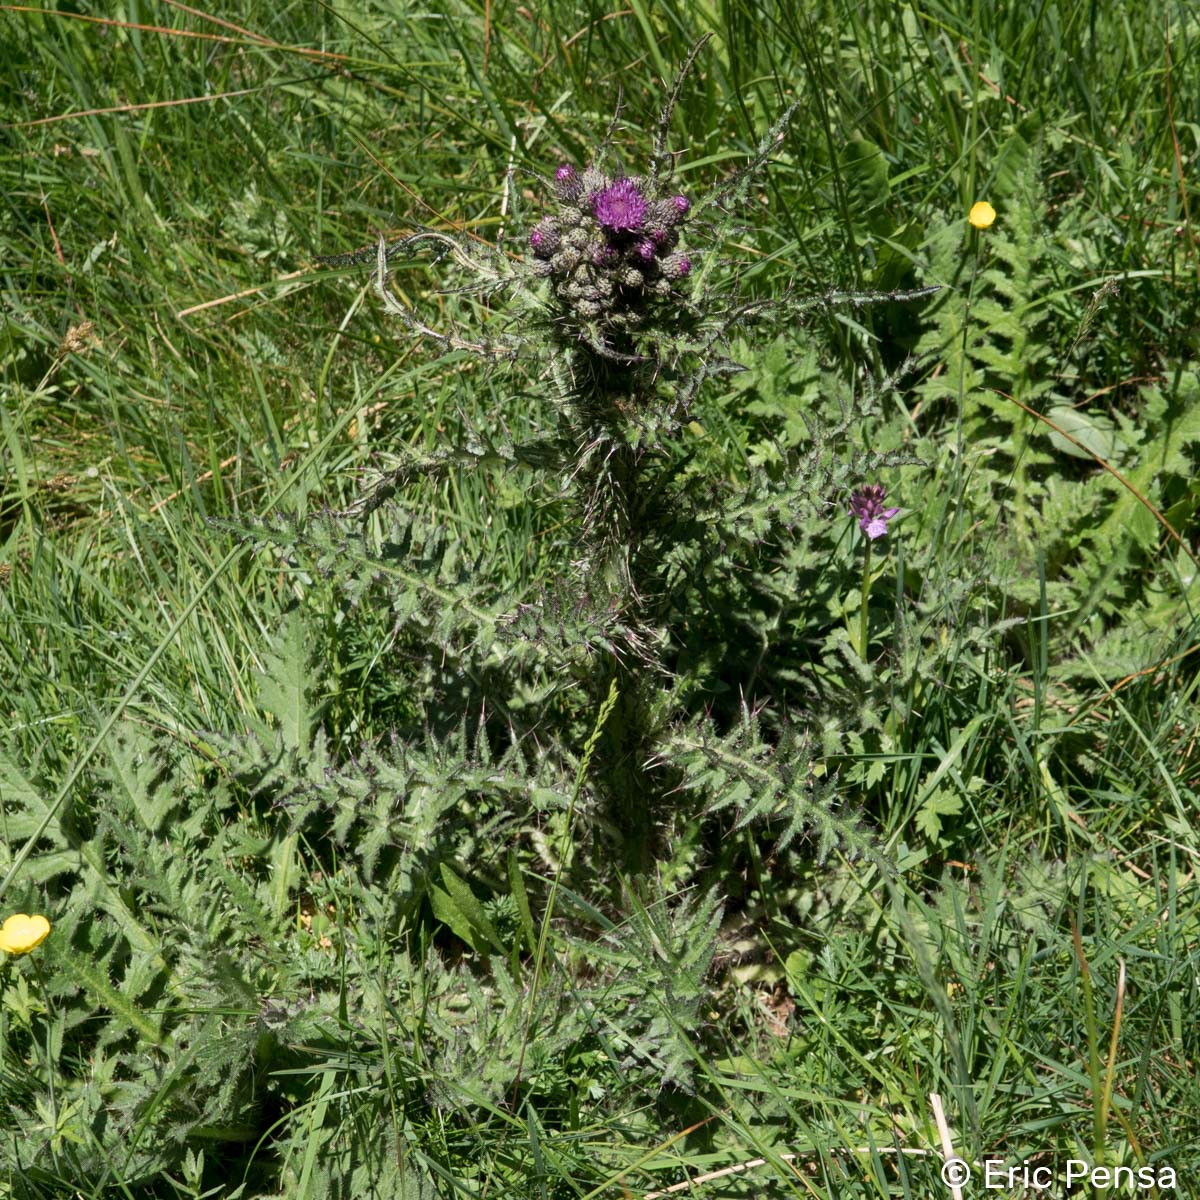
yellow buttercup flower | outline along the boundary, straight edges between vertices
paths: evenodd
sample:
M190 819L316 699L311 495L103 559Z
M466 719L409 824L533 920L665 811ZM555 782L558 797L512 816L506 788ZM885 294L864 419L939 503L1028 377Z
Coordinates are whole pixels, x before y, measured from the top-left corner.
M968 215L968 222L977 229L985 229L991 226L996 218L996 211L992 205L984 200L973 204Z
M45 916L37 915L16 914L7 918L0 929L0 949L12 955L28 953L47 937L51 929L50 923Z

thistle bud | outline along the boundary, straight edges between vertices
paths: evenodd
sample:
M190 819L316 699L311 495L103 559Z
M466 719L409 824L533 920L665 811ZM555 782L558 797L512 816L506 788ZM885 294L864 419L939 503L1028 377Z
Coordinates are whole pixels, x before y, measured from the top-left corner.
M581 256L578 250L573 248L564 248L554 255L551 261L554 273L560 275L567 275L574 271L579 265L581 261Z
M604 173L594 167L589 167L581 175L581 181L580 195L584 202L589 205L594 196L608 187L612 181Z
M565 163L559 166L555 172L555 180L556 190L559 200L565 203L577 199L583 190L583 183L578 173L573 165Z
M662 269L665 276L670 279L682 279L690 273L693 264L689 256L685 253L680 252L671 255L662 261Z
M541 259L549 259L559 247L561 240L558 230L552 221L548 219L539 223L532 231L529 238L529 244L535 256Z
M658 250L660 256L669 253L678 245L679 235L675 230L662 227L658 227L650 230L650 236Z

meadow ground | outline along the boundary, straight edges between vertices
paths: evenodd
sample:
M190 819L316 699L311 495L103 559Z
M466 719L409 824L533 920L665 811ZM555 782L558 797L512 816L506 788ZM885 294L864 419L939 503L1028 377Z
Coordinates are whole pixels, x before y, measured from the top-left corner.
M213 11L163 3L1 9L0 349L0 917L31 916L0 931L0 1197L948 1196L946 1160L965 1160L964 1193L1197 1195L1200 783L1200 365L1200 16L1193 5L890 3L451 6L229 4ZM373 243L382 233L395 248L381 296Z

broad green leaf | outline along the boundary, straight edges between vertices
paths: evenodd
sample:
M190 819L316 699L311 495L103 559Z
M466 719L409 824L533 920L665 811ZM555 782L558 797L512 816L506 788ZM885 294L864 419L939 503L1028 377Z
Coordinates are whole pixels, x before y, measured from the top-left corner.
M1048 430L1049 439L1055 448L1073 457L1092 460L1092 454L1109 463L1115 455L1118 443L1117 431L1113 422L1106 417L1079 410L1066 405L1054 405L1045 415L1058 427L1076 441L1077 445L1054 430Z

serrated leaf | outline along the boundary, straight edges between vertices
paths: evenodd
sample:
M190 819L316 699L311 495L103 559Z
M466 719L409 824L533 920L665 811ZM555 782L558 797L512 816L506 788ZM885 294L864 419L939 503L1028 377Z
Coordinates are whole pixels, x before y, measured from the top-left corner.
M307 756L313 719L307 696L309 658L311 651L304 614L299 608L294 608L284 615L281 627L265 657L263 669L258 672L258 705L272 718L280 733L284 748L302 757Z
M434 915L476 952L494 951L503 953L504 947L498 932L470 887L451 870L444 862L440 868L444 889L432 886L429 893Z
M165 1040L160 1025L112 985L105 966L91 963L72 953L66 953L59 957L59 965L89 991L105 1007L122 1020L142 1038L154 1045L161 1045Z
M937 841L942 831L942 817L958 815L962 811L963 803L961 795L938 788L931 794L918 811L915 818L915 823L918 830L931 841Z
M999 149L993 169L991 193L997 199L1017 196L1021 189L1022 177L1030 166L1031 156L1031 143L1042 129L1042 122L1036 114L1030 113L1023 118L1010 133Z
M118 734L107 739L108 759L103 765L105 773L118 793L116 799L135 814L149 833L158 835L180 799L172 778L164 778L163 764L155 759L149 737L127 723Z
M16 843L25 841L36 833L49 812L49 807L38 790L9 758L0 754L0 831L3 835L3 841L0 845L0 861L11 861L11 849ZM41 835L60 848L66 848L67 842L60 829L58 819L51 818Z
M515 851L510 850L508 857L508 874L511 894L516 906L519 920L529 951L535 954L537 946L537 933L532 916L527 892Z

